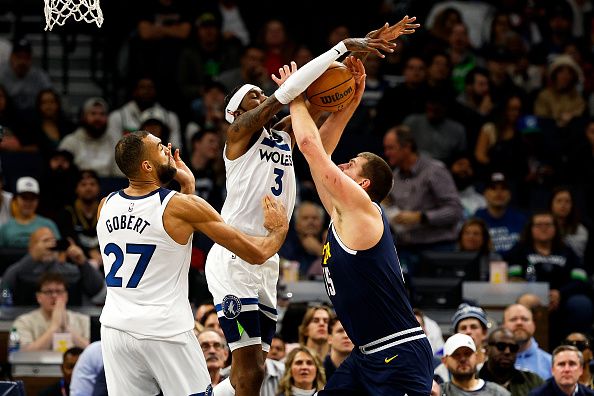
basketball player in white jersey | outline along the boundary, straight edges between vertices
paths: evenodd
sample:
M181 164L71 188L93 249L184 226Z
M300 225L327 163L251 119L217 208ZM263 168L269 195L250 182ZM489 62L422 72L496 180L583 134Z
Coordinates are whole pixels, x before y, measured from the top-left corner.
M223 154L226 168L227 195L221 214L226 222L251 235L263 235L264 229L252 219L261 215L260 205L251 197L271 193L282 201L290 218L295 203L296 183L292 160L294 139L289 116L275 123L274 116L287 104L300 94L328 68L332 62L349 51L372 53L384 57L379 50L391 52L396 45L389 42L402 34L408 34L415 19L406 17L394 26L385 25L381 28L368 34L365 39L346 39L297 70L294 62L289 66L279 69L279 78L271 76L280 87L270 97L265 96L261 88L248 84L238 87L226 99L226 120L231 124L227 132L227 140ZM276 287L279 271L279 258L277 253L261 266L254 267L223 247L215 244L208 254L205 271L209 288L214 300L220 323L232 353L231 376L215 388L215 396L237 395L242 396L258 396L264 373L264 363L276 326Z
M107 296L101 319L102 349L109 395L143 396L156 395L161 391L166 395L200 395L211 394L210 378L202 351L193 332L194 322L188 298L188 274L193 233L199 230L249 263L262 263L277 251L283 242L288 226L286 211L280 203L269 196L263 199L264 211L252 219L270 233L265 236L249 236L226 224L221 217L207 202L193 194L195 181L190 171L179 157L179 149L172 157L170 145L164 146L158 138L142 130L124 136L118 143L115 150L115 159L120 169L129 178L129 186L125 189L112 193L100 202L97 229L106 274ZM161 187L174 178L182 185L182 194Z

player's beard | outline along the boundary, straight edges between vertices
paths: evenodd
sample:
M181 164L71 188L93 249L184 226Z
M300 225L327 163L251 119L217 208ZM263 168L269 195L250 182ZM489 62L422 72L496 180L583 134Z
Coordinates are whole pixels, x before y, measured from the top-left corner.
M171 159L169 159L169 160L166 164L162 164L158 165L157 171L157 175L159 179L159 180L164 186L173 180L177 172L177 169L173 166L171 164Z

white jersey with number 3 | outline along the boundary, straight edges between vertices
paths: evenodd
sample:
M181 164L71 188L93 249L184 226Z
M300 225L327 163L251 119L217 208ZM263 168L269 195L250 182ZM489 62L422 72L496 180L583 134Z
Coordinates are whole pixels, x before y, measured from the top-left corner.
M167 338L193 329L194 321L188 298L188 273L191 255L191 237L185 245L175 242L164 229L163 214L175 191L160 188L144 196L134 197L126 195L122 190L112 194L107 198L101 210L97 225L97 232L106 275L107 292L106 301L100 319L102 325L110 327L147 338Z
M287 132L274 130L268 131L264 129L252 147L240 157L234 160L230 160L224 155L226 171L226 180L227 196L221 212L225 222L234 226L247 234L255 236L265 236L267 232L263 225L263 210L260 202L264 196L268 195L281 200L286 209L288 218L292 216L296 194L296 183L291 150L291 137Z

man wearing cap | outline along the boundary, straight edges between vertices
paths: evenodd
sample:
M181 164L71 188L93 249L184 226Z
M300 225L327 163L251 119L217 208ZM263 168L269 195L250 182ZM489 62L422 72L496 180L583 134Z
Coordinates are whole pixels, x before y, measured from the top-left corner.
M39 68L32 66L32 50L31 43L27 40L22 38L14 42L9 63L3 66L0 70L0 80L12 102L15 109L19 114L19 116L32 116L34 109L37 95L41 90L51 88L52 84L50 79L46 72Z
M526 216L514 208L510 207L511 193L506 179L503 173L493 173L490 177L489 181L483 193L487 203L487 207L476 211L475 216L484 220L487 224L494 248L497 253L503 254L509 251L519 239L527 220Z
M548 379L551 375L551 355L540 348L537 342L533 336L536 330L532 312L525 306L518 304L513 304L504 309L503 320L503 326L513 332L514 338L520 347L516 358L515 365L516 369L524 369L529 370L537 374L544 379Z
M479 372L479 377L487 381L494 382L501 385L511 392L515 396L526 396L533 389L543 384L543 379L533 372L526 370L520 370L514 367L519 346L514 337L514 334L508 329L501 327L492 331L488 340L487 354L488 358L487 362Z
M95 171L101 177L114 177L123 176L115 162L115 154L114 150L117 140L114 140L110 135L106 134L108 105L103 98L97 97L93 97L86 100L82 109L82 115L80 125L72 134L66 136L59 145L59 149L68 151L72 153L74 158L74 163L81 169L90 169Z
M487 337L489 323L485 311L480 307L464 303L459 305L457 310L452 317L452 326L455 333L465 334L471 337L475 344L476 358L477 368L480 369L483 365L486 359L485 353L483 346ZM449 374L447 368L442 364L435 369L435 374L445 380L449 378Z
M441 396L464 396L468 395L487 396L507 396L512 395L506 389L495 383L476 378L477 362L475 343L471 337L465 334L458 333L453 335L445 342L444 349L444 356L441 360L447 368L451 375L451 381L441 384Z
M59 239L60 235L57 225L52 220L39 215L36 213L39 203L39 199L40 189L37 180L28 176L17 179L16 188L14 217L0 227L0 247L15 248L27 248L31 234L40 227L49 227Z

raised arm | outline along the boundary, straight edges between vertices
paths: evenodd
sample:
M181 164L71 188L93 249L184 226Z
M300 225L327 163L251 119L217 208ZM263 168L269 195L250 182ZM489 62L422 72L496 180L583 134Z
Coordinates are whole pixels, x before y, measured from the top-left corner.
M370 203L369 197L354 181L344 174L332 161L324 149L317 127L308 112L303 97L298 97L291 104L290 109L295 137L300 150L308 162L318 192L324 206L333 219L333 211L341 212L345 209L366 202Z
M345 64L354 76L356 86L354 96L347 106L340 111L332 113L319 129L319 132L324 149L327 154L331 155L335 149L347 124L356 110L361 101L365 88L365 71L362 61L352 56L345 58Z
M274 93L257 106L246 111L241 107L243 95L237 100L231 99L226 109L226 120L232 124L228 131L228 142L247 145L252 134L262 129L283 106L289 103L298 96L330 66L332 62L349 51L368 52L384 57L381 51L392 52L396 45L382 38L348 38L306 64L300 69L296 71L296 66L285 66L279 70L280 77L272 76L273 80L280 86Z
M266 197L262 201L264 212L264 226L270 233L264 237L257 237L248 235L225 223L223 219L215 209L203 199L193 195L176 194L171 200L164 217L165 229L173 239L181 243L185 243L195 230L203 233L216 243L228 249L246 261L253 264L262 264L279 250L285 238L288 228L288 221L285 209L279 201Z
M420 24L414 23L416 21L416 17L410 17L406 16L401 20L392 26L386 22L383 26L378 29L370 31L366 36L366 38L383 39L392 42L402 35L414 34L416 28L420 28ZM354 51L352 55L360 59L364 62L367 57L368 53L362 52Z

